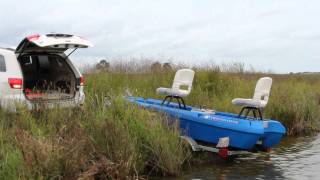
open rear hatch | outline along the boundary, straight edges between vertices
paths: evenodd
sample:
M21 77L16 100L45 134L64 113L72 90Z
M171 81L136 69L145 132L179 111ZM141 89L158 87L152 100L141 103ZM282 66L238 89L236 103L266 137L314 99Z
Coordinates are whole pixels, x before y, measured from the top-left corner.
M28 36L24 39L23 39L16 49L15 53L19 56L24 53L37 52L51 52L62 53L69 49L85 48L92 47L92 43L85 39L81 37L72 35L64 34L55 34L39 35L37 34L35 35Z
M23 73L24 89L24 93L29 100L40 101L47 101L69 99L74 97L76 92L82 84L83 79L82 77L78 77L74 71L66 61L69 55L75 50L79 48L85 48L94 46L89 41L81 37L67 34L48 34L46 35L32 35L24 38L15 51ZM66 56L64 52L70 49L73 49L70 54Z

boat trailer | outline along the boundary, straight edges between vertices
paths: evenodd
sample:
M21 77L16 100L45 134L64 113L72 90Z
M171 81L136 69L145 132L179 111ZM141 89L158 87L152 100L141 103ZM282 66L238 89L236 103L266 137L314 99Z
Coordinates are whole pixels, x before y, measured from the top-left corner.
M181 139L186 141L191 147L192 151L196 152L203 151L212 152L217 154L224 159L226 159L230 157L240 155L249 154L249 152L248 151L238 150L229 150L228 147L229 143L229 139L228 137L220 138L218 144L214 147L202 145L197 143L195 140L188 136L180 136Z

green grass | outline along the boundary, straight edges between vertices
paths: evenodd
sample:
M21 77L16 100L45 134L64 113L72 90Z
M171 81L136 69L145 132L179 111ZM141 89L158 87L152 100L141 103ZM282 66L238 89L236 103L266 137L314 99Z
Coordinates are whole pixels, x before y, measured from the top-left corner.
M173 121L162 114L148 111L126 102L122 98L126 91L130 91L134 96L163 98L155 94L155 89L160 86L171 87L174 71L143 71L139 68L135 71L121 67L120 70L101 73L94 73L86 75L86 103L82 108L68 109L57 108L33 112L26 111L22 108L16 113L8 113L0 110L0 179L71 179L84 178L121 179L146 177L150 175L165 176L175 176L180 174L185 165L187 165L191 155L186 145L180 141L178 129L176 124L168 126ZM271 76L274 80L271 97L268 105L265 110L265 117L279 120L286 126L288 135L301 135L318 132L320 127L319 121L320 111L319 105L320 99L320 78L314 75L277 75L257 73L247 74L242 71L237 73L228 73L222 72L217 68L200 69L196 70L192 93L186 99L187 104L198 107L203 106L221 111L238 113L241 109L231 104L232 99L238 97L250 98L253 94L255 83L260 77ZM111 106L105 107L104 102L105 95L111 98Z
M102 100L104 96L97 95L90 97L88 94L87 105L81 109L65 109L57 108L35 112L20 110L18 114L8 114L1 111L1 128L0 141L1 145L0 158L0 179L16 178L41 179L71 179L96 177L104 179L109 178L118 178L123 179L151 175L167 176L178 175L189 156L189 151L180 139L178 130L176 126L167 126L169 119L162 115L144 110L129 104L123 100L122 96L112 96L112 105L106 109Z
M240 73L225 73L221 72L217 69L209 69L207 70L199 69L196 73L191 94L186 98L187 104L198 107L203 106L221 111L237 113L240 111L240 107L235 106L231 104L231 100L236 97L251 98L253 94L256 82L260 77L269 76L273 78L273 85L270 99L264 113L265 117L278 120L286 126L288 135L297 135L310 134L319 131L320 109L319 105L320 101L320 76L312 75L280 75L257 73L250 74ZM135 96L163 98L155 94L155 89L160 86L165 87L170 87L175 72L165 72L121 73L109 73L100 74L90 74L87 78L87 92L92 93L97 92L111 96L123 93L128 90Z

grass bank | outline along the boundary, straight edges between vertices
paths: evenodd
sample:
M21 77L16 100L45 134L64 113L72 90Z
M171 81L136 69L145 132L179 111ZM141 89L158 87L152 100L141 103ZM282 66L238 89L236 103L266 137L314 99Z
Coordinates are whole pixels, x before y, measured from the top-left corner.
M18 114L8 114L1 111L0 158L0 179L15 179L19 178L36 179L86 179L90 178L107 179L123 179L144 177L148 175L158 175L163 176L180 174L182 166L189 156L189 152L178 138L178 131L176 126L166 126L166 117L130 105L123 101L121 97L113 97L111 106L107 109L104 105L102 96L88 96L88 101L84 109L62 109L58 108L34 112L20 110Z
M0 179L88 179L92 178L101 179L120 179L145 178L150 175L166 176L171 175L179 175L184 166L188 164L190 153L184 144L180 141L177 126L167 126L172 122L163 115L145 110L124 102L122 98L126 91L130 91L135 96L163 98L155 94L155 89L160 86L169 87L175 72L169 69L148 71L132 70L123 67L104 72L87 74L85 90L86 94L86 102L84 107L77 109L64 109L58 108L34 112L27 111L22 108L16 113L12 114L0 111ZM218 110L238 113L240 109L230 103L234 97L251 97L257 79L263 76L271 76L274 80L270 101L265 111L265 116L281 121L287 128L288 135L300 135L319 131L320 77L307 75L278 75L255 73L233 72L223 72L218 68L197 68L192 93L185 99L188 104L194 106L204 106ZM111 105L106 107L104 99L106 96L111 98Z

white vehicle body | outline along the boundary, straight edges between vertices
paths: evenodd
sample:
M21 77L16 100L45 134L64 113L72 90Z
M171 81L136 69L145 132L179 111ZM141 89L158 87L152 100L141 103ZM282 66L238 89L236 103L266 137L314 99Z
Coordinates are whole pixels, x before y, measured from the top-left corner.
M73 64L65 53L66 50L70 49L85 48L93 46L89 41L77 36L61 34L49 34L47 35L34 35L26 37L15 50L7 48L0 48L0 108L11 111L15 111L18 104L24 105L29 109L58 106L67 107L75 107L83 104L85 96L83 89L84 79L79 70Z

